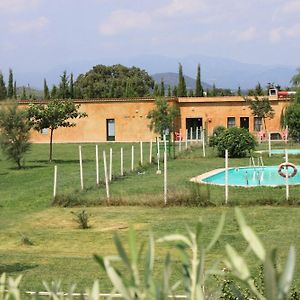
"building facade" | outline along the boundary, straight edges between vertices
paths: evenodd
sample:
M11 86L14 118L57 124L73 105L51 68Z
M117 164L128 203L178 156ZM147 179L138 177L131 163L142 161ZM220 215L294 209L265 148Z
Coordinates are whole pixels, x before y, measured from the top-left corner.
M127 99L107 99L73 100L80 105L80 110L87 113L88 117L81 119L75 121L77 127L67 128L59 128L54 133L54 142L59 143L86 142L98 142L115 141L119 142L148 141L158 136L149 130L149 125L150 121L147 117L149 111L155 108L155 102L154 98L129 98ZM170 105L177 105L180 112L180 116L176 122L176 130L185 139L187 134L189 139L195 137L196 129L205 129L209 136L217 125L222 125L228 127L234 126L247 128L251 132L255 134L264 130L263 122L260 118L254 117L248 105L243 97L235 96L228 97L176 97L167 99ZM267 131L272 133L274 137L280 135L280 117L283 110L288 104L289 98L281 98L277 96L269 96L270 102L274 110L275 114L273 119L266 120ZM32 131L32 142L37 143L48 143L50 133L46 127L42 132ZM20 101L20 107L26 107L29 103L29 101ZM43 103L43 101L38 101L35 103Z

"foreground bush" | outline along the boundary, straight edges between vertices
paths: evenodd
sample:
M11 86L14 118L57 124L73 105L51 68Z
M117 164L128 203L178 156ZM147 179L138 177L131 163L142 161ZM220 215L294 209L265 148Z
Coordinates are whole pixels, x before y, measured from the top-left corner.
M257 143L255 139L252 134L248 132L249 131L243 128L233 127L225 130L220 136L218 140L217 147L219 157L224 157L226 148L228 152L229 157L235 158L239 158L244 157L249 154L254 150Z

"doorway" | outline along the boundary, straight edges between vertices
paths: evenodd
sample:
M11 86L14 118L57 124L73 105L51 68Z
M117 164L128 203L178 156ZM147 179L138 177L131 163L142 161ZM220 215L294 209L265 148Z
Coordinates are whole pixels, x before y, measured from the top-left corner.
M196 139L196 132L198 128L198 138L200 138L200 128L201 130L203 125L202 122L202 118L186 118L186 128L188 131L187 139Z
M249 130L249 117L240 117L240 128L244 128L248 130Z
M106 129L107 141L115 141L115 120L113 119L106 119Z

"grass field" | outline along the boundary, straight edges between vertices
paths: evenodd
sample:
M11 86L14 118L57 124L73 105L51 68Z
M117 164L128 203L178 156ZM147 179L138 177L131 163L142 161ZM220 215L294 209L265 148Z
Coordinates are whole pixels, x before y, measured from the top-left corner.
M51 206L52 198L54 164L58 166L58 194L77 195L87 202L91 201L103 204L105 200L105 190L102 182L99 188L95 186L96 179L95 166L95 145L87 144L83 145L83 164L85 191L80 193L78 153L78 144L56 144L54 148L54 163L48 163L48 145L33 145L31 151L26 157L26 169L18 170L1 155L0 160L0 272L6 272L11 275L24 274L23 289L43 290L42 280L49 281L60 277L65 288L71 283L76 282L79 290L88 285L96 278L100 278L103 290L108 291L109 285L103 273L91 257L95 253L106 255L115 253L112 240L113 233L117 231L126 242L127 227L133 225L138 232L139 240L144 240L151 229L157 238L172 232L184 232L186 224L193 226L201 216L205 224L205 241L211 236L221 214L226 211L226 224L217 247L208 255L207 260L211 263L222 257L226 243L231 243L243 252L245 244L240 236L231 206L237 204L242 206L247 219L268 247L279 247L279 254L283 258L291 242L296 245L298 263L300 259L300 233L298 229L300 222L300 207L296 206L300 199L300 186L291 187L290 195L295 205L288 205L285 201L285 189L281 187L273 188L229 188L229 207L222 205L224 198L224 189L220 187L210 187L209 192L210 201L217 207L172 207L124 206L112 207L103 206L84 207L91 215L91 229L79 230L70 211L83 210L79 207L65 208ZM134 203L142 202L163 201L163 188L162 175L156 175L156 166L150 166L145 169L145 174L129 173L131 162L131 144L112 144L99 145L100 155L100 176L103 181L102 150L112 147L114 160L113 173L116 178L110 186L112 198ZM208 153L208 157L203 159L201 148L195 148L178 159L169 161L168 175L170 200L181 197L182 193L189 190L189 178L213 169L223 167L225 160L216 157L211 149ZM124 165L128 173L124 178L119 178L120 166L120 146L124 147L125 160ZM269 158L264 154L264 165L277 165L283 161L282 156L273 156ZM157 255L158 271L167 247L156 246ZM229 166L242 166L248 164L249 159L230 159ZM149 144L144 144L144 162L149 160ZM137 168L140 155L138 143L135 147L135 165ZM27 236L34 244L30 246L21 243L21 236ZM296 164L300 164L300 156L292 156L291 161ZM275 200L274 206L257 204L268 203ZM295 281L300 285L300 274Z

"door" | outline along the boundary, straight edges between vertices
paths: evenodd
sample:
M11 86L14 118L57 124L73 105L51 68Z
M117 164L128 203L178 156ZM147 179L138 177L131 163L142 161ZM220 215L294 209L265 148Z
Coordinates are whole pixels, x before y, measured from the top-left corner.
M190 139L196 139L197 133L196 135L197 128L198 130L198 137L200 140L200 130L202 127L202 118L186 118L186 129L188 130L188 134L187 138Z
M245 128L245 129L249 130L249 117L240 117L240 126L241 128Z
M107 137L107 141L115 141L115 120L113 119L106 119L106 129Z

